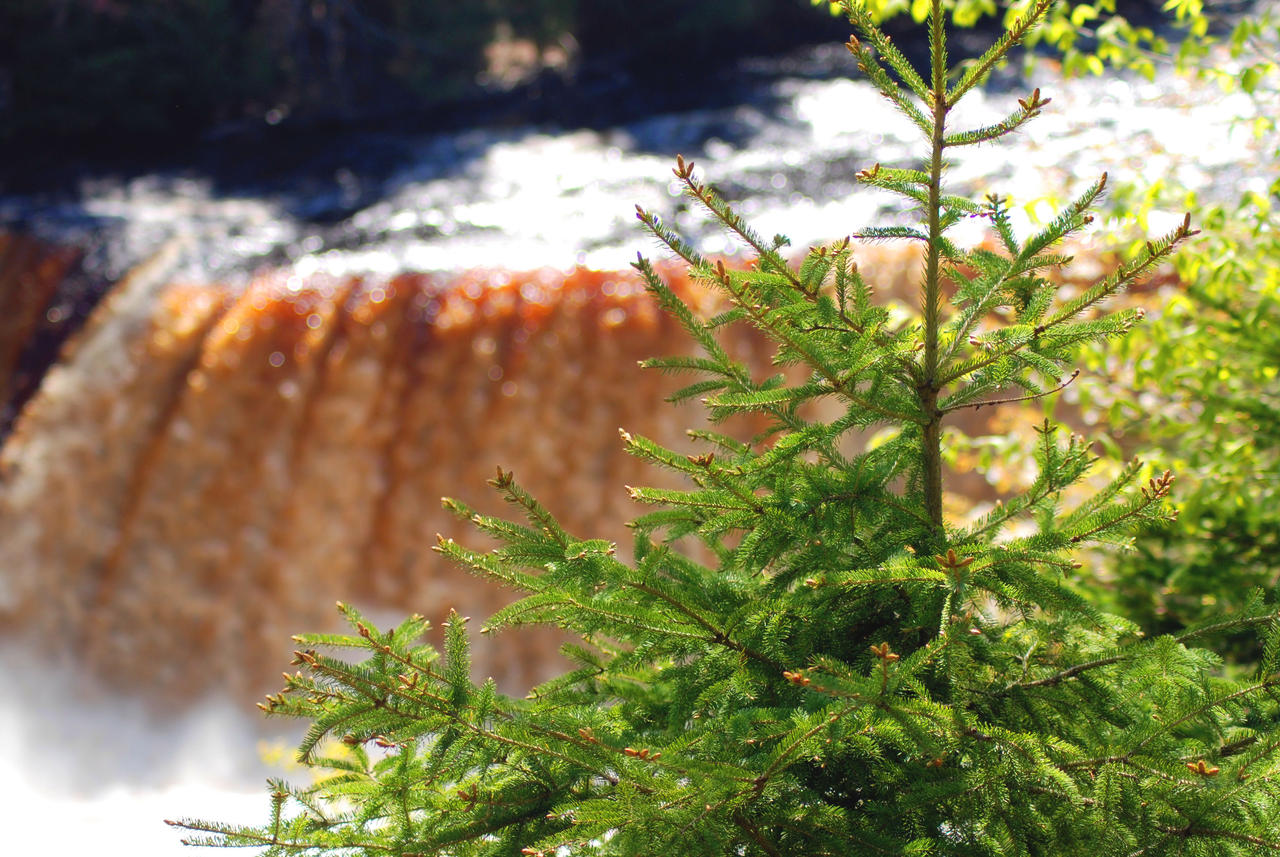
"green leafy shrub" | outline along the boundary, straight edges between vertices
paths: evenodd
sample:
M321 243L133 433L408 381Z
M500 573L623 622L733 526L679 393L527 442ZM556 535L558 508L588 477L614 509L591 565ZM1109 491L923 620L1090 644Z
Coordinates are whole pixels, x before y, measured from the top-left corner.
M703 429L690 456L623 432L629 452L688 477L689 490L629 489L650 511L635 520L634 561L622 561L611 543L574 537L501 469L492 484L526 519L517 524L447 504L501 545L483 553L442 537L438 550L482 576L528 593L488 620L486 631L539 623L571 629L582 641L565 649L578 666L516 700L470 680L466 620L449 620L443 655L424 643L421 616L383 632L344 604L354 634L299 636L298 671L262 708L311 721L300 758L324 777L308 787L274 783L271 813L260 828L185 820L197 843L264 847L267 854L525 855L584 854L1252 855L1278 852L1276 686L1280 684L1280 621L1259 595L1230 619L1152 639L1077 593L1083 547L1118 540L1135 526L1167 518L1171 477L1127 468L1109 485L1068 509L1061 497L1094 463L1086 444L1046 423L1033 439L1039 475L1029 489L976 522L949 522L942 511L944 425L955 412L1002 400L1052 396L1080 343L1121 338L1139 320L1136 311L1102 312L1106 299L1152 270L1194 234L1188 221L1146 245L1103 282L1061 303L1043 274L1064 261L1055 246L1088 225L1107 178L1094 181L1043 230L1019 239L998 195L979 202L945 192L946 150L998 140L1030 121L1050 102L1037 89L998 125L957 131L948 120L953 107L1046 14L1052 0L1042 0L979 60L960 72L947 64L942 2L933 0L928 23L932 67L919 74L857 5L844 7L862 37L849 42L860 68L922 135L926 153L921 170L868 166L857 179L917 205L917 223L863 229L853 239L919 241L925 249L920 318L899 324L876 302L845 241L811 249L797 269L779 255L785 239L757 236L682 159L675 172L692 200L746 245L755 261L744 271L704 258L649 212L640 220L703 281L723 291L729 309L712 319L696 317L641 258L636 267L653 294L699 344L702 356L651 360L652 367L699 377L678 396L703 396L712 419L754 413L770 426L749 443ZM775 340L780 374L758 380L720 345L722 327L750 323ZM1264 653L1256 675L1227 678L1211 650L1190 647L1228 633L1260 635ZM971 216L989 220L1002 251L963 250L946 233ZM847 441L870 427L895 429L873 448L853 454ZM815 417L818 399L839 404Z
M1161 323L1143 328L1120 344L1116 352L1126 370L1108 373L1108 383L1084 387L1087 401L1107 411L1128 448L1164 459L1180 474L1180 520L1141 532L1133 550L1114 559L1114 594L1123 610L1152 633L1172 631L1244 609L1255 586L1273 591L1280 582L1280 329L1280 143L1277 137L1275 103L1280 94L1280 71L1274 58L1280 42L1280 21L1264 17L1243 22L1231 47L1236 74L1214 66L1203 71L1229 88L1245 89L1257 103L1258 122L1253 123L1259 166L1250 180L1257 185L1230 202L1205 204L1171 178L1131 200L1140 212L1180 203L1196 211L1204 233L1186 247L1176 262L1185 289L1160 307ZM1251 664L1260 656L1256 647L1244 645L1233 653ZM1086 362L1101 370L1107 355L1087 352Z
M1199 0L1167 0L1163 3L1142 0L1078 2L1059 1L1045 14L1043 24L1022 42L1028 48L1042 47L1061 60L1065 73L1102 75L1107 67L1129 69L1152 79L1159 64L1174 62L1183 69L1196 68L1216 40L1211 34L1229 28L1235 41L1246 37L1252 28L1246 15L1228 26L1218 11ZM991 17L1002 17L1006 24L1027 14L1035 0L1018 0L998 4L992 0L954 0L945 4L950 25L960 28L970 28ZM930 0L860 0L860 4L876 22L886 21L907 14L919 23L930 14ZM831 0L809 0L816 6L828 5L833 14L840 14L841 3ZM1035 55L1028 53L1025 58L1032 62Z

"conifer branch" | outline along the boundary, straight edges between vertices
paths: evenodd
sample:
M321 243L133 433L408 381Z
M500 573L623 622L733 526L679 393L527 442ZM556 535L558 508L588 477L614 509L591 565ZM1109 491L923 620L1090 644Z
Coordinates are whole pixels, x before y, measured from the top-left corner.
M797 737L784 749L775 753L776 758L753 782L754 790L759 795L773 776L792 761L791 755L808 740L867 703L861 703L846 705L841 711L831 714L822 713L818 723ZM783 675L796 675L790 672Z
M677 155L677 165L672 172L684 184L687 193L699 201L704 208L752 249L757 255L763 269L782 275L793 288L803 294L810 294L789 265L773 248L767 247L764 243L723 200L708 187L696 181L693 175L694 161L686 162L681 155Z
M892 42L889 36L875 24L865 8L856 0L841 0L841 7L844 14L858 29L877 52L884 57L907 85L918 97L926 100L929 96L929 88L909 61Z
M939 384L947 385L1017 353L1037 342L1044 333L1070 320L1134 282L1158 263L1169 256L1183 241L1198 232L1189 228L1189 214L1187 220L1173 232L1156 242L1148 242L1146 255L1131 263L1123 265L1101 282L1070 303L1049 319L1038 324L1026 335L1015 340L1007 347L995 351L986 357L964 363L944 375Z
M1102 531L1114 528L1117 524L1139 515L1152 505L1164 499L1169 494L1173 479L1171 472L1167 470L1159 477L1149 480L1149 485L1141 489L1142 500L1131 506L1117 516L1104 520L1087 530L1070 536L1069 540L1072 544L1076 544Z
M1182 243L1200 232L1191 228L1190 214L1186 213L1182 223L1170 233L1156 240L1145 242L1146 255L1128 265L1123 265L1097 285L1091 288L1078 298L1070 302L1051 318L1036 329L1039 333L1074 317L1131 284L1161 261L1171 256Z
M782 853L776 848L764 837L756 826L739 811L735 811L732 817L735 824L746 833L758 847L771 857L783 857Z
M947 136L944 140L945 147L952 148L980 144L993 141L1012 133L1028 122L1040 115L1040 109L1053 99L1042 99L1038 87L1026 101L1019 100L1020 109L1003 120L993 125L978 128Z
M895 239L906 239L927 244L929 237L925 234L914 228L906 226L890 226L888 227L875 227L867 228L851 233L851 237L859 240L870 241L879 241Z
M1280 673L1255 684L1244 687L1219 697L1212 699L1170 722L1164 725L1160 732L1152 732L1128 750L1124 755L1127 759L1133 758L1142 748L1161 735L1170 733L1178 726L1202 716L1208 712L1219 707L1228 702L1255 695L1260 691L1280 685Z
M973 541L999 527L1011 519L1030 510L1047 497L1068 486L1075 476L1069 471L1058 473L1056 468L1049 466L1053 450L1048 431L1049 424L1046 418L1044 430L1036 429L1043 437L1045 465L1035 483L1027 494L1006 503L998 500L996 504L997 508L980 521L979 525L962 532L962 538L966 541Z
M387 687L388 695L395 695L415 704L426 704L438 714L445 716L452 724L481 738L538 755L544 755L559 759L576 767L585 768L582 759L559 752L545 745L531 743L507 736L472 722L462 716L463 707L455 705L445 698L421 688ZM600 748L624 752L595 741L574 737L552 729L542 728L535 722L520 725L544 735L564 740L568 744L592 750ZM505 722L516 722L513 713L502 711L489 714ZM594 770L593 775L608 779L608 771ZM645 790L643 786L632 784L636 789Z
M1113 665L1136 657L1141 651L1125 651L1120 653L1078 664L1046 677L1032 681L1010 683L1000 693L1006 693L1012 690L1055 686L1087 671ZM1198 637L1220 632L1241 629L1268 623L1275 618L1275 614L1270 612L1265 615L1232 619L1193 629L1173 637L1177 643L1184 644ZM1099 763L1114 759L1095 760ZM1139 644L1132 644L1136 649Z
M732 639L727 633L720 629L678 600L656 588L634 581L628 581L626 585L661 600L702 627L711 634L709 641L745 655L765 665L781 670L782 665L765 655Z
M818 371L831 386L832 391L841 394L854 403L887 419L923 424L924 420L920 416L897 411L883 407L856 392L818 355L779 326L772 324L762 306L755 303L739 288L735 287L732 279L722 262L716 262L716 275L721 284L758 325L772 333L777 339L805 358L811 367Z
M975 61L948 95L948 102L953 106L1003 60L1011 49L1022 42L1029 32L1040 23L1056 0L1037 0L1034 6L1013 22L992 46L979 59Z
M851 35L845 47L855 58L859 69L874 83L882 96L889 101L918 128L925 134L929 134L929 121L921 110L893 80L871 52L861 42L857 37Z
M1227 839L1280 850L1280 840L1270 840L1255 836L1231 831L1209 829L1189 824L1185 827L1177 828L1157 824L1156 829L1173 836L1186 839L1194 838Z
M944 414L950 413L972 407L977 410L983 407L1031 401L1053 395L1063 390L1078 378L1081 370L1076 369L1066 380L1061 382L1054 388L1025 396L991 400L961 404L949 407L945 406L941 408Z
M888 505L914 518L927 526L933 526L934 522L927 512L914 507L904 501L889 491L883 491L879 498Z

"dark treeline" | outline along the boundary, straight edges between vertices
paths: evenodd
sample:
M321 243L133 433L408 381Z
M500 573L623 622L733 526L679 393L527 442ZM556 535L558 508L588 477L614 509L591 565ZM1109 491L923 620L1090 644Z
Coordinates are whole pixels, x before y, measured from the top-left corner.
M506 0L44 0L8 0L0 6L0 144L26 152L56 149L98 155L162 148L215 132L271 122L351 121L459 102L513 85L523 72L543 71L565 80L584 73L656 74L676 83L696 58L704 76L708 61L782 49L810 40L828 39L840 23L806 0Z

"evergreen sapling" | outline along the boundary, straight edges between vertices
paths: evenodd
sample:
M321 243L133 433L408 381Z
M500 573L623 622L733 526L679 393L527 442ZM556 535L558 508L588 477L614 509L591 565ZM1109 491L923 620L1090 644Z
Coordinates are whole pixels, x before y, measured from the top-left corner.
M263 847L268 855L908 855L1249 855L1280 852L1275 753L1280 622L1260 594L1230 618L1152 640L1091 602L1079 549L1120 540L1135 526L1168 516L1169 473L1148 478L1137 463L1079 505L1067 509L1061 496L1094 462L1085 441L1045 425L1034 439L1039 472L1030 488L973 523L949 522L943 512L943 425L958 410L1054 394L1079 343L1122 336L1141 313L1103 313L1107 298L1149 273L1193 233L1188 219L1087 291L1060 302L1044 274L1067 259L1054 248L1087 226L1105 175L1040 231L1020 240L998 195L975 201L943 191L946 151L1001 139L1034 118L1050 101L1033 91L1004 122L958 131L947 122L953 109L1045 15L1053 0L1039 0L977 61L949 66L941 0L933 0L928 30L932 67L921 76L857 4L843 6L859 35L847 45L862 72L919 130L928 152L922 170L869 166L857 180L907 199L920 211L916 225L863 229L853 240L914 240L925 249L920 318L895 324L853 262L850 240L811 249L797 268L782 256L783 239L763 240L680 158L674 173L693 200L744 244L754 261L743 271L703 257L655 216L640 210L641 222L702 281L724 292L729 309L710 320L693 314L642 257L636 266L657 301L682 321L702 355L649 361L651 367L698 376L678 397L703 397L713 421L750 413L768 424L750 443L711 431L692 431L703 451L688 456L623 432L628 452L687 477L687 490L628 489L649 510L634 521L634 561L621 561L611 543L572 536L505 471L492 484L526 519L517 524L445 502L501 545L482 553L442 537L437 550L482 576L528 594L490 619L486 631L543 623L571 630L583 641L564 650L577 666L518 700L470 680L466 620L450 618L442 654L422 642L426 621L416 616L385 632L340 604L355 633L299 635L298 671L262 708L311 721L299 758L323 777L306 787L274 782L269 820L257 828L186 819L192 843ZM720 344L722 327L750 323L777 343L775 363L788 371L759 381ZM1193 645L1225 633L1259 634L1264 652L1258 673L1241 682L1222 677L1217 656ZM947 237L952 226L975 216L989 221L1001 251L960 248ZM890 427L893 435L873 448L850 453L853 434ZM840 403L832 420L813 418L817 399Z

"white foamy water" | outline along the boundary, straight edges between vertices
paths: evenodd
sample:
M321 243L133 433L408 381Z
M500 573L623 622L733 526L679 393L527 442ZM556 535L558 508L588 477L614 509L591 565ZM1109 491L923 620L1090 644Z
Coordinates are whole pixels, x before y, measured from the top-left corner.
M6 822L4 855L24 855L124 857L169 857L199 853L181 845L182 833L164 823L165 818L198 817L244 823L262 823L268 810L265 777L282 773L261 761L265 751L276 749L279 739L264 739L253 708L210 699L184 714L160 714L136 699L110 692L70 667L38 667L31 653L11 644L0 650L0 733L7 739L0 763L0 817Z
M476 267L623 267L646 245L636 228L633 206L638 203L674 224L706 253L733 251L732 242L682 197L670 171L675 153L698 159L702 174L765 236L782 232L800 248L901 216L901 202L890 194L856 188L854 173L876 163L920 168L924 145L917 131L864 80L783 78L760 86L754 97L737 106L661 115L606 129L566 131L540 127L393 136L404 163L377 177L359 172L360 145L335 140L335 148L356 160L330 175L300 174L299 185L262 185L255 194L216 191L214 180L191 175L156 174L124 182L101 180L87 184L75 203L0 198L0 220L21 215L55 237L72 238L87 228L110 229L110 270L127 268L177 236L187 245L184 278L230 278L261 265L293 264L302 272L454 271ZM1053 215L1038 199L1076 194L1105 170L1115 185L1171 180L1210 197L1230 198L1247 189L1265 190L1265 162L1246 122L1260 111L1257 102L1242 93L1225 95L1214 85L1164 74L1156 81L1091 78L1064 81L1046 71L1014 92L974 92L953 115L956 129L994 123L1017 110L1017 102L1035 84L1053 101L1011 141L949 150L948 189L980 196L993 191L1011 198L1023 223Z

